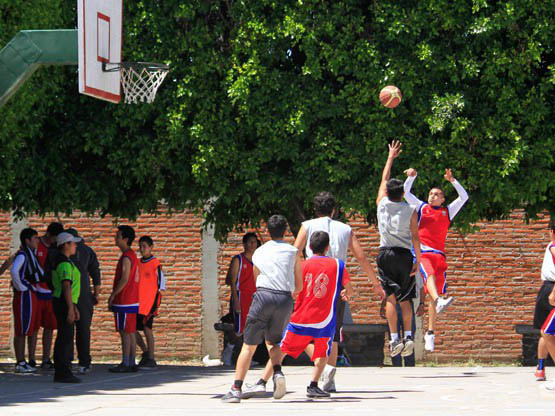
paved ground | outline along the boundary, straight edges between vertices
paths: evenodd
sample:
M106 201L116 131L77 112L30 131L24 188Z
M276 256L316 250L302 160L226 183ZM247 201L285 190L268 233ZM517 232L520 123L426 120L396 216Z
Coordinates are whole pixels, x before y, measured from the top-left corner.
M96 365L91 373L82 377L83 383L75 385L53 384L51 373L41 372L31 375L13 374L13 364L0 365L0 415L57 415L123 416L162 415L218 415L263 416L291 414L330 415L408 415L474 415L478 414L511 415L547 414L555 409L555 393L542 389L542 384L534 381L532 368L508 367L466 368L462 367L366 368L339 368L336 379L339 392L330 399L313 401L304 397L311 367L284 367L288 393L282 400L273 400L268 392L268 398L243 400L240 404L225 404L220 401L221 395L226 392L233 378L232 370L221 367L161 366L159 370L122 375L108 373L106 365ZM252 368L246 380L253 383L262 370ZM554 369L548 367L548 376L555 373Z

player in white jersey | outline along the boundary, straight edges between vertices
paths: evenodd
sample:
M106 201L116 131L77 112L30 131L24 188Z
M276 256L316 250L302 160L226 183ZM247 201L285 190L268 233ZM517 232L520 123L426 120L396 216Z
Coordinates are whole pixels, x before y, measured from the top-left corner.
M330 192L320 192L314 197L314 209L317 217L303 222L297 235L294 245L300 251L305 250L307 259L311 257L313 253L308 244L313 233L317 231L325 231L329 236L329 248L326 256L341 260L346 264L349 250L358 261L364 273L369 277L375 293L380 299L384 298L385 294L355 234L349 225L333 219L337 208L336 200ZM339 342L341 337L341 330L345 308L345 302L341 299L338 304L336 329L331 353L321 379L323 390L327 392L336 392L334 376L335 376ZM259 396L265 394L265 386L272 374L272 366L268 363L260 380L254 385L247 385L243 393L243 398ZM312 357L312 346L308 346L306 353Z

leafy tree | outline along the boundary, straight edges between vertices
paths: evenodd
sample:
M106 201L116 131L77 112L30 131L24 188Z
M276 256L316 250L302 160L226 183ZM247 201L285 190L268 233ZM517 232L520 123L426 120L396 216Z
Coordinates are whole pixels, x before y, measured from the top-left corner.
M430 186L440 183L450 199L454 194L441 178L444 167L450 167L470 193L470 200L456 220L461 227L482 218L497 219L522 206L530 218L545 210L555 213L554 130L555 10L551 2L470 0L454 2L435 0L385 2L344 0L335 1L297 0L147 1L125 2L124 53L128 60L168 61L172 68L153 105L116 106L77 95L75 68L42 68L2 110L0 141L5 150L0 165L5 173L0 189L0 205L5 209L43 212L81 210L126 217L157 209L158 201L165 200L169 209L205 209L207 221L216 223L219 238L240 225L255 225L272 213L283 212L295 227L310 213L312 196L324 188L335 193L345 211L355 210L374 222L376 194L389 140L400 138L405 148L393 169L396 176L411 165L420 172L414 191L423 197ZM2 15L0 39L5 43L21 28L65 28L75 26L75 12L65 9L65 2L15 1L0 0ZM397 85L403 91L403 102L394 110L379 106L378 91L387 84ZM35 16L15 12L32 3Z

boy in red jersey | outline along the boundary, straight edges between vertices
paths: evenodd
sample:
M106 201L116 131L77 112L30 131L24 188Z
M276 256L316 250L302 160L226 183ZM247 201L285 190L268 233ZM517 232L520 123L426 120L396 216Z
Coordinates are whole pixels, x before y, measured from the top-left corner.
M417 174L416 169L410 168L405 171L407 178L404 184L405 198L409 204L418 206L419 232L422 254L421 258L420 271L425 283L426 292L430 295L429 312L429 323L428 330L425 336L425 349L433 352L435 338L434 331L437 315L453 302L453 297L446 298L439 296L446 293L446 275L447 265L445 259L445 243L448 230L452 220L468 199L468 194L453 176L450 169L446 169L444 178L451 183L458 193L458 198L444 208L445 197L442 190L436 187L430 190L427 204L415 197L410 191Z
M121 250L122 254L117 264L112 293L111 294L108 301L108 309L114 312L116 329L120 333L122 345L122 362L118 365L109 369L109 371L118 373L138 371L135 362L136 340L136 322L139 309L139 270L138 266L139 262L137 257L131 246L135 238L135 232L133 228L127 225L123 225L118 227L115 239L116 246Z
M143 352L143 356L139 364L139 369L154 369L158 367L154 355L155 349L155 343L152 329L154 316L158 315L158 308L161 302L161 291L165 290L165 277L159 260L152 255L153 240L148 236L144 236L139 239L139 247L142 257L139 263L139 313L137 317L137 330L136 337L137 343ZM144 331L145 337L147 342L145 343L140 335L139 331Z
M312 341L314 345L311 359L315 364L311 381L307 388L307 397L312 398L330 397L330 393L321 390L318 386L318 381L323 372L332 348L336 324L338 302L341 297L345 302L352 296L353 292L348 272L343 261L335 258L325 256L330 242L328 233L324 231L316 231L311 236L309 246L314 255L302 263L303 287L296 300L294 310L281 343L282 354L297 358Z
M44 235L40 237L37 249L37 259L46 277L44 281L40 282L35 286L37 298L38 314L39 323L43 330L42 340L43 350L42 363L41 368L48 369L54 368L54 365L50 358L51 347L53 338L53 332L57 327L56 317L54 313L52 299L52 291L49 287L48 281L51 281L51 277L54 259L57 256L56 241L57 236L63 231L63 225L58 222L50 222ZM30 357L30 366L35 366L34 354L38 336L33 339L34 345L32 349L33 353L32 360Z
M234 314L237 318L235 324L236 335L241 335L244 331L247 315L252 302L253 296L256 291L255 278L254 280L252 257L254 252L258 246L258 242L256 234L252 233L247 233L242 237L242 242L244 250L243 253L234 256L231 263L231 281L232 305Z

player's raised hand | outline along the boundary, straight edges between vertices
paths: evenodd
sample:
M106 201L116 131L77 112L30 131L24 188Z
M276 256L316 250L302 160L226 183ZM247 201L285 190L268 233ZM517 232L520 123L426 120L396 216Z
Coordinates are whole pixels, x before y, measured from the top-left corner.
M407 169L403 172L409 177L415 176L417 175L417 171L413 168L408 168L410 169Z
M455 180L455 179L452 173L451 169L445 169L445 172L444 177L447 181L452 182Z
M389 144L388 145L389 149L389 153L388 157L394 159L398 157L402 151L401 146L402 148L402 143L398 140L394 140Z

